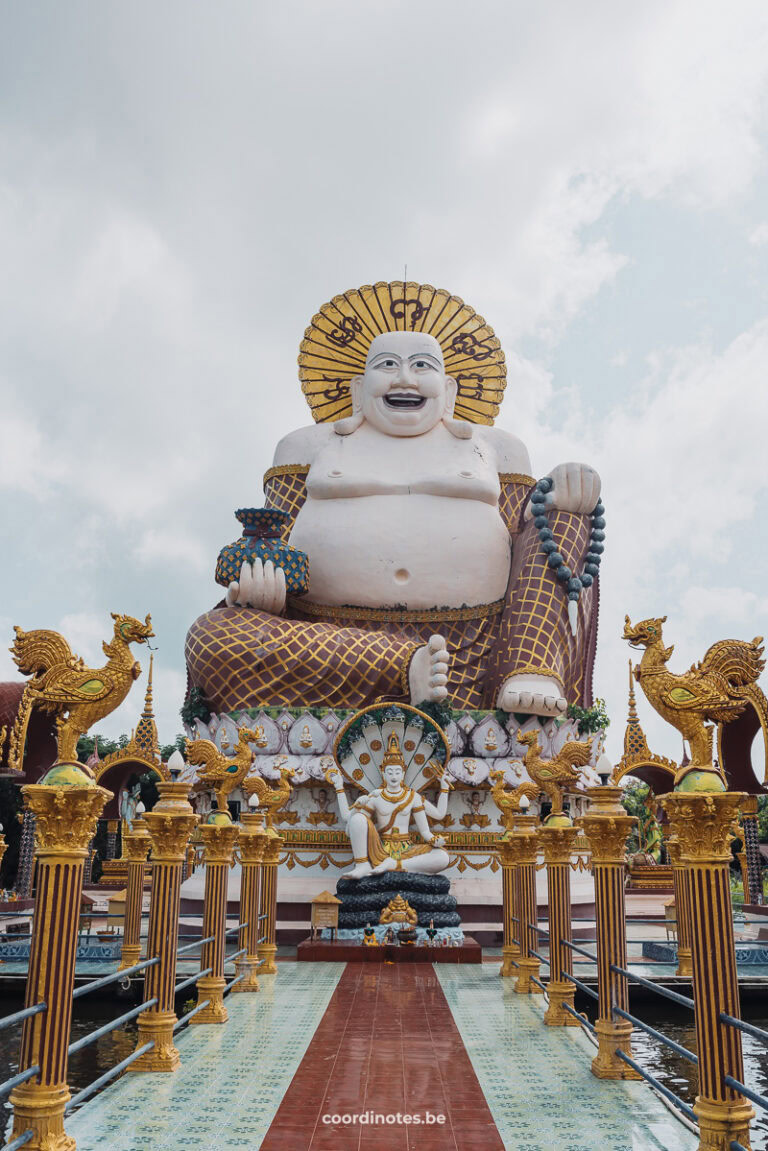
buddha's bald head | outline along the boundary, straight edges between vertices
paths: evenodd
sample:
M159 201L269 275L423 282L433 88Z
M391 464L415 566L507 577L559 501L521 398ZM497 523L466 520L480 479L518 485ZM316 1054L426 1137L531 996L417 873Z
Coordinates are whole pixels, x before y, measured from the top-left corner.
M456 383L446 375L441 346L435 338L425 333L396 331L383 333L374 338L368 351L364 374L352 381L352 396L355 415L352 422L357 426L364 420L385 434L395 436L417 436L429 431L442 421L451 419L456 395Z

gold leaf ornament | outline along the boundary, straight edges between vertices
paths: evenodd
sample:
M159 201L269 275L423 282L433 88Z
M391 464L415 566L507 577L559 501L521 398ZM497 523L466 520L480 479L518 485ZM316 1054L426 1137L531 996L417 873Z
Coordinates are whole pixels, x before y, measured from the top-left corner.
M444 290L412 282L381 282L346 291L322 306L305 331L298 359L301 386L316 422L332 422L352 415L351 380L364 373L368 349L375 336L390 331L413 331L432 335L442 347L446 373L457 381L457 393L454 416L474 424L493 424L506 386L506 365L503 351L492 327L466 302Z

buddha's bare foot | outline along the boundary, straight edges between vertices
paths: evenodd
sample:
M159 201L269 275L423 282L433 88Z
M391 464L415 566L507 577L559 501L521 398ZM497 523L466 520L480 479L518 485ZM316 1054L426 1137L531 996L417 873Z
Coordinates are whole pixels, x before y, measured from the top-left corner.
M357 879L365 877L373 873L373 869L368 861L366 861L356 865L353 869L346 873L344 873L344 877L351 879Z
M396 869L397 863L395 859L389 857L374 868L372 873L375 875L390 871Z
M409 683L411 704L416 705L424 701L435 702L445 699L448 694L446 685L450 658L443 636L437 635L431 636L427 644L417 650L412 657L409 669Z
M557 716L565 713L568 705L563 695L562 685L553 677L537 675L513 675L508 678L500 689L497 701L497 707L507 712L546 716Z

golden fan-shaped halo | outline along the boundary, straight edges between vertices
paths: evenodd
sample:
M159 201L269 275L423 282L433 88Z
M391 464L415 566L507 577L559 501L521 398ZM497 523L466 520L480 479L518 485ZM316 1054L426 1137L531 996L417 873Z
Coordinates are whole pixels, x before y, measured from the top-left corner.
M332 422L352 415L350 381L363 372L369 345L375 336L386 331L419 331L435 336L442 348L446 372L458 382L454 416L479 424L492 424L498 412L506 382L505 357L492 327L465 302L445 290L411 282L380 282L344 292L322 306L305 332L298 357L300 382L316 422Z

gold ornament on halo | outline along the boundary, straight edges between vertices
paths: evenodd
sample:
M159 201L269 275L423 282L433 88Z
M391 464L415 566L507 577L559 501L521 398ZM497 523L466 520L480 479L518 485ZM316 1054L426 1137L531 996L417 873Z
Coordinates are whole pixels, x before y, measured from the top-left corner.
M77 763L77 741L93 725L114 711L124 700L142 670L130 652L130 644L147 642L154 634L149 613L144 623L132 617L113 613L114 631L112 641L101 644L108 663L99 669L88 668L82 659L74 654L63 636L56 632L42 629L26 632L16 625L16 637L10 651L21 673L31 677L26 684L11 733L7 767L16 771L22 770L27 730L32 711L37 708L55 717L58 753L56 762Z
M413 282L392 281L366 285L333 297L313 318L300 345L299 372L302 388L316 422L332 422L352 415L351 380L364 373L367 351L374 337L387 331L414 331L432 335L442 347L446 373L456 380L457 392L454 416L476 424L492 424L498 412L506 383L505 357L492 327L464 301L442 289Z

